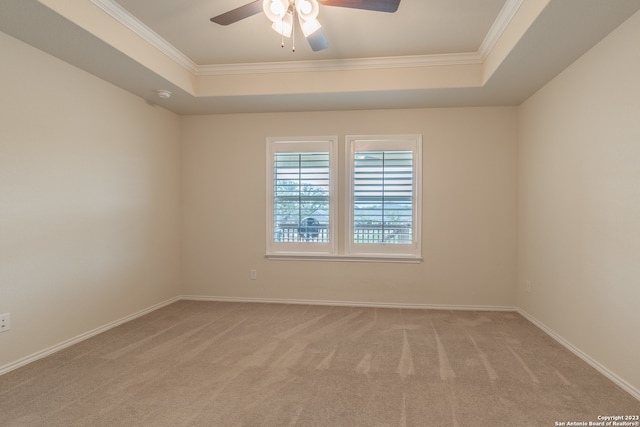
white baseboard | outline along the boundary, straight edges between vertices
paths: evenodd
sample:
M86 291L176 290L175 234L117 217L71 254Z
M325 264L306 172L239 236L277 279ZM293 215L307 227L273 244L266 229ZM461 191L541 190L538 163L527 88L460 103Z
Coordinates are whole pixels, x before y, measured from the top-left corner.
M70 339L0 367L0 375L4 374L47 356L127 322L177 301L182 300L212 301L227 302L262 303L300 304L309 305L322 305L387 308L424 309L453 310L488 311L516 311L516 307L494 306L439 305L435 304L414 304L340 301L318 300L279 299L257 298L229 297L204 296L184 295L175 297L89 331Z
M79 335L73 338L63 341L63 342L30 355L11 363L0 367L0 375L4 374L64 349L70 346L85 340L127 322L156 310L179 300L181 297L175 297L157 304L112 322Z
M389 308L418 309L451 310L482 311L517 311L516 307L504 306L482 306L460 305L420 304L396 303L370 302L346 301L320 300L283 299L261 298L231 297L211 296L183 295L179 299L188 300L223 302L262 303L296 304L309 305L343 306L352 307Z
M524 310L518 307L517 312L544 332L566 348L591 366L616 384L630 394L635 398L640 401L640 390L639 390L621 378L607 368L575 346Z
M556 333L551 329L521 308L506 306L481 306L459 305L424 304L391 303L371 302L314 300L255 298L210 296L182 295L167 300L82 334L58 344L6 365L0 367L0 375L4 374L106 331L120 325L170 304L180 300L223 302L268 303L362 307L449 310L488 311L514 311L518 313L566 348L623 389L635 398L640 401L640 391Z

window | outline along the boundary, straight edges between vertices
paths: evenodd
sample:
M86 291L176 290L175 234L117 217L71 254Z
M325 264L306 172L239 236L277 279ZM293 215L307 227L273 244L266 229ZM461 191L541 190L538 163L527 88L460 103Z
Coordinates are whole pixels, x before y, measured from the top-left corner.
M345 174L340 176L338 169L337 137L267 138L267 256L275 258L313 258L343 260L361 260L420 261L420 223L421 135L401 135L397 136L347 136L344 154ZM337 188L344 188L344 198L339 205Z
M347 170L347 193L348 197L347 224L347 255L364 256L409 257L420 258L420 198L419 186L421 182L421 135L403 135L401 136L350 136L346 138L348 155Z
M336 210L335 193L337 158L336 154L337 138L333 137L321 138L268 138L267 183L268 216L267 229L267 252L271 254L303 254L330 255L334 253L336 245L336 227L335 214Z

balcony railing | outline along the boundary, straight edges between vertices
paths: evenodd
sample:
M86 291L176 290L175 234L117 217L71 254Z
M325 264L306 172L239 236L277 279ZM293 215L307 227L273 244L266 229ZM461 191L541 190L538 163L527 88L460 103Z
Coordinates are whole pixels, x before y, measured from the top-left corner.
M375 244L383 243L392 244L407 244L411 243L412 235L412 229L410 224L390 224L373 223L369 224L356 224L354 231L354 243ZM302 227L298 224L292 223L279 223L276 233L276 241L283 242L329 242L328 228L328 224L319 224L311 226L306 225Z
M276 241L283 242L329 242L328 228L328 224L319 224L311 226L305 226L301 227L300 224L294 223L282 223L277 226Z
M369 243L406 244L411 243L412 230L410 224L383 224L379 223L375 224L356 224L354 231L354 243Z

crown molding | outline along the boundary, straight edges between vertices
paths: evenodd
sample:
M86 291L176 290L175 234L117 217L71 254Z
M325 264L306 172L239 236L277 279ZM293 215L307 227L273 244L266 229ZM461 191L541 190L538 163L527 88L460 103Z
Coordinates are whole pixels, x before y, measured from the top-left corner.
M482 59L484 61L506 29L520 7L524 2L524 0L507 0L505 4L484 39L478 50L478 54Z
M198 65L113 0L89 0L94 4L188 71L197 76L208 76L238 74L258 74L300 72L361 70L376 69L409 68L455 65L470 65L483 63L512 19L524 0L507 0L479 48L478 52L444 54L333 60L321 60L225 64Z
M226 64L198 66L195 75L253 74L299 72L359 70L399 68L408 68L451 65L465 65L482 63L482 58L476 53L460 53L456 54L422 55L354 59L297 61L285 62L270 62L235 64Z
M181 66L192 73L196 73L198 66L189 58L179 50L160 36L113 0L89 0L94 4L154 47L159 50Z

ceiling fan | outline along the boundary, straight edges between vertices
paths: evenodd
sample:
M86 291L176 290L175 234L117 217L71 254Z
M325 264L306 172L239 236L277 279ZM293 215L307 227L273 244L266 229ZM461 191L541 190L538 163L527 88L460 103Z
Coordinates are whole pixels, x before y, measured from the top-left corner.
M328 48L328 43L317 18L319 11L319 4L324 5L391 13L395 13L401 0L256 0L227 12L211 18L212 22L222 25L228 25L262 12L272 21L272 29L283 36L282 46L284 47L284 37L290 37L293 33L295 39L294 16L298 17L299 24L305 37L309 43L313 51L318 51ZM295 51L295 44L292 49Z

